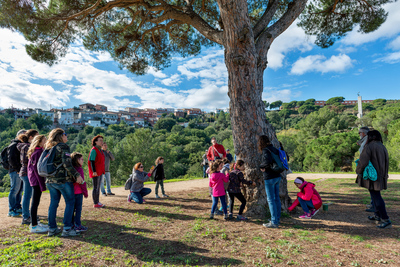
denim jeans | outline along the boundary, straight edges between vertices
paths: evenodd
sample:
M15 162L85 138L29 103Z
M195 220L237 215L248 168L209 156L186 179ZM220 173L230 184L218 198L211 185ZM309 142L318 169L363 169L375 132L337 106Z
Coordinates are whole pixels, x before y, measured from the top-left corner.
M203 165L203 178L207 178L207 174L206 171L208 167L208 163L207 165Z
M83 200L83 194L75 194L75 199L74 212L72 218L72 223L73 223L77 226L81 226L81 216Z
M23 219L28 219L30 216L30 209L29 211L31 196L32 198L32 188L29 182L28 176L23 176L19 178L23 181L23 190L22 207L22 215Z
M102 194L105 194L106 192L104 186L104 180L106 181L107 193L108 194L112 193L111 192L111 183L110 172L104 172L106 173L102 175L102 178L100 184L100 189Z
M151 193L151 189L149 188L142 188L140 192L131 192L130 197L131 200L139 204L142 204L143 202L143 197Z
M281 178L282 177L278 177L276 178L264 180L266 193L270 212L271 214L271 222L274 224L279 225L280 221L281 213L281 204L279 194L279 186Z
M165 194L163 182L163 180L158 180L157 179L155 188L155 192L156 196L158 193L158 189L160 185L161 187L161 191L163 195Z
M66 206L65 209L63 222L65 230L69 230L72 226L72 218L74 210L75 198L73 183L67 182L63 184L49 183L46 184L49 190L51 199L48 214L48 222L49 228L53 230L57 228L56 217L57 209L62 195L64 198Z
M310 213L310 208L313 209L315 209L314 204L313 206L312 200L307 201L302 199L299 197L297 198L304 212L309 213Z
M226 199L226 195L222 196L216 197L213 196L212 198L213 202L212 205L211 214L214 214L215 210L216 211L218 203L218 199L222 200L221 201L221 203L225 216L227 213L227 208Z
M16 172L11 172L10 174L9 172L10 180L10 186L11 186L8 198L9 202L9 211L14 211L20 208L21 207L22 181L19 177L18 173Z
M380 191L369 190L371 198L373 202L375 211L375 215L385 220L389 219L386 209L384 200L383 199Z

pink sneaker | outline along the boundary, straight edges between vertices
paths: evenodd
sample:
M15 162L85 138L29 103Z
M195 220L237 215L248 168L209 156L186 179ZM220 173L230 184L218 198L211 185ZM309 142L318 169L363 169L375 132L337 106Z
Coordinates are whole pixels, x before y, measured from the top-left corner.
M127 202L131 203L130 195L128 195L127 200Z
M311 212L311 217L315 216L318 212L319 210L320 209L316 210L318 209L312 209Z
M302 215L298 217L301 219L311 219L312 217L311 213L306 213L306 212Z

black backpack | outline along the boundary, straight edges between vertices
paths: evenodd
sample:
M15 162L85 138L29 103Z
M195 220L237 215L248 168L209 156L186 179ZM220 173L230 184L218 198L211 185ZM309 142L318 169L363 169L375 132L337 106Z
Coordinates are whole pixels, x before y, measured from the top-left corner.
M1 151L1 155L0 162L4 169L9 170L10 168L8 157L8 146L6 147Z
M43 177L50 177L55 175L57 171L62 165L62 163L58 165L54 165L54 160L56 152L56 149L57 145L50 149L44 150L41 155L37 164L37 166L38 174Z
M271 163L270 168L273 172L280 173L287 169L283 166L283 164L279 156L274 153L267 148L266 148L270 153L272 157L274 162Z

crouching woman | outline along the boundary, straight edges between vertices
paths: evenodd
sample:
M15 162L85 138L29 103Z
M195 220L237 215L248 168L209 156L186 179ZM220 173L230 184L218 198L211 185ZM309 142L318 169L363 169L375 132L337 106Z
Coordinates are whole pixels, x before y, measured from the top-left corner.
M293 183L301 190L297 194L297 198L294 202L287 210L292 211L296 206L300 205L305 213L298 218L307 219L311 219L319 210L322 205L322 201L319 194L315 188L315 184L306 181L301 177L297 177Z
M135 202L139 204L141 204L146 201L142 198L151 193L151 189L149 188L144 188L144 182L148 180L151 176L153 171L153 168L150 169L149 173L143 171L144 167L142 163L138 161L134 166L132 173L132 184L130 189L130 193L128 197L128 202Z

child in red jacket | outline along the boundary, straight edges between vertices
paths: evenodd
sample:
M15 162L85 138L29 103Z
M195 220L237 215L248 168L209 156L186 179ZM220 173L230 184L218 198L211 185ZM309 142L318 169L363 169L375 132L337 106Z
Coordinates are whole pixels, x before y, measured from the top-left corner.
M301 177L297 177L293 183L301 190L297 194L297 198L294 202L287 210L291 211L300 204L304 212L304 214L298 218L306 219L310 219L316 215L322 205L322 201L319 194L315 188L315 184L306 181Z

